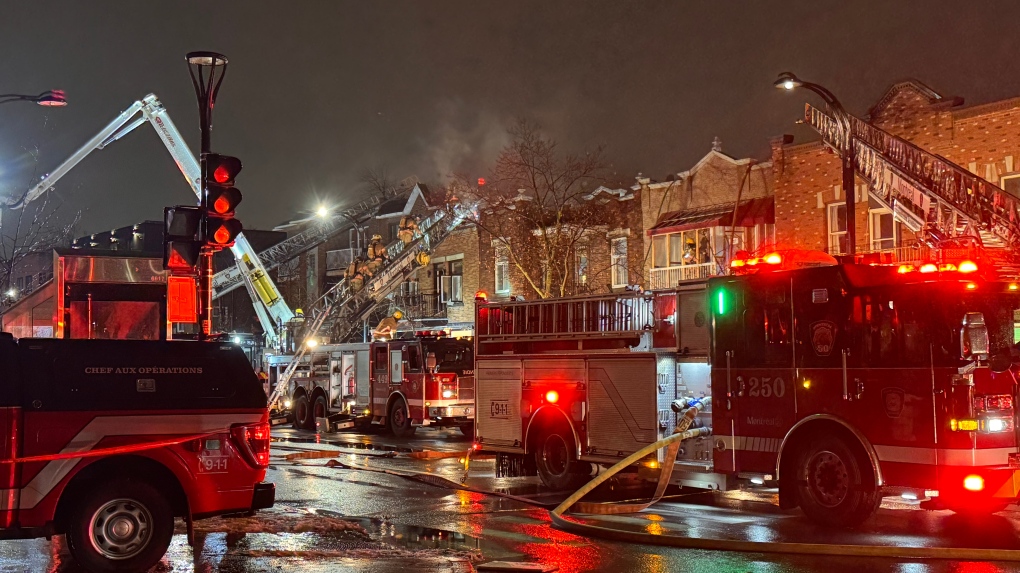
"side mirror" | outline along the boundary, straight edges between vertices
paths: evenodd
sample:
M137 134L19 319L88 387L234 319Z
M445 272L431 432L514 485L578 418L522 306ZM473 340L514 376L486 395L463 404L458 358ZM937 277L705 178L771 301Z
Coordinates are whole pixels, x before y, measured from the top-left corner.
M426 367L429 371L433 371L437 366L437 360L436 356L434 352L429 352L426 357Z
M979 312L967 312L964 317L960 336L961 358L966 359L984 359L988 357L990 344L988 330L984 320L983 314Z
M991 370L996 373L1000 373L1005 372L1011 368L1012 364L1012 358L1008 350L1003 350L994 354L989 358L988 365Z

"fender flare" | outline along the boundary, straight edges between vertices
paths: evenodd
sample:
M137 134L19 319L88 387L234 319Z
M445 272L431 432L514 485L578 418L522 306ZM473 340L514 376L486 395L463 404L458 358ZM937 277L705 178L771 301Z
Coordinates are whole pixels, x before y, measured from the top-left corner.
M562 409L547 404L538 408L529 419L523 435L524 440L523 445L525 453L528 453L528 446L531 427L535 419L538 417L539 413L545 410L549 410L560 414L571 430L575 443L577 459L580 459L581 451L581 445L579 436L575 427L572 421Z
M409 404L407 398L403 393L404 392L398 390L398 391L391 392L387 399L386 408L386 416L388 417L391 410L394 402L399 397L403 402L406 415L410 419L410 415Z
M833 415L820 413L808 416L800 420L791 427L785 435L780 445L776 463L776 481L780 481L780 469L784 451L792 436L802 426L808 423L822 420L836 423L853 434L867 454L874 474L877 489L883 487L884 481L878 456L869 440L856 428L843 419Z

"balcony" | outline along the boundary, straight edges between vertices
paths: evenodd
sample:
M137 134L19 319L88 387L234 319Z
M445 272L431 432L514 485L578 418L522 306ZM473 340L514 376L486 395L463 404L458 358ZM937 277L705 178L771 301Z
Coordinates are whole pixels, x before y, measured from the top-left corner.
M342 276L346 268L359 252L359 249L348 248L346 249L331 250L326 252L326 276Z
M714 262L706 263L682 265L650 269L649 278L649 288L653 290L675 287L681 282L689 281L704 280L712 276L718 275L718 265Z
M409 294L399 292L394 294L393 301L395 306L403 311L410 320L446 319L447 315L447 304L441 301L439 293L423 293L417 292Z

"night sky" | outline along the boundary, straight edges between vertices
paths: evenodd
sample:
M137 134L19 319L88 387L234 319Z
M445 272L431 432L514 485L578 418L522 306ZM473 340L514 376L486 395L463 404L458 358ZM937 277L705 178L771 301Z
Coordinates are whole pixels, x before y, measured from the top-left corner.
M248 228L267 228L314 208L320 198L343 204L356 196L360 171L383 166L397 179L412 174L436 182L453 172L482 175L504 141L506 127L519 117L532 118L568 149L604 143L616 177L630 181L639 171L656 179L686 169L706 153L717 135L729 155L767 157L769 136L792 132L800 141L812 137L810 127L793 125L810 93L782 93L770 84L786 69L835 91L850 111L861 115L894 82L914 76L946 96L959 95L971 104L1020 95L1020 47L1015 2L854 2L520 1L388 1L166 2L51 0L44 2L5 2L0 9L0 92L35 93L54 88L67 90L70 106L52 110L21 102L0 106L0 194L21 193L134 101L153 91L159 96L194 150L198 147L198 113L184 55L191 50L215 50L229 56L230 64L216 110L213 150L240 156L246 167L237 182L245 197L238 214ZM85 160L61 182L56 193L71 207L84 209L83 231L92 232L162 217L162 206L190 202L193 196L150 126L146 126Z

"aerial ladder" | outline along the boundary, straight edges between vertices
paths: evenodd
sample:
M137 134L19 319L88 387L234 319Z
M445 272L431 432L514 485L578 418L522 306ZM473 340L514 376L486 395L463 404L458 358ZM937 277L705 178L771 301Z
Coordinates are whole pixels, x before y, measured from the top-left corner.
M805 108L805 120L821 134L823 142L842 155L846 153L847 142L845 125L849 124L853 142L854 163L858 175L868 181L870 196L893 213L895 219L912 231L921 235L929 245L965 248L967 244L976 245L987 261L993 264L1001 275L1012 276L1019 274L1018 255L1020 251L1020 200L997 186L943 157L927 151L848 113L848 122L840 122L824 111L807 104Z
M153 93L140 100L135 102L55 169L19 198L8 200L4 206L14 209L21 208L41 196L50 189L68 172L94 150L102 149L126 135L147 121L153 127L192 189L199 198L202 194L200 163L188 147L163 105ZM265 333L267 345L274 346L279 345L277 327L290 321L296 316L283 298L252 246L241 232L237 237L231 249L236 262L236 286L244 284L252 299L255 310Z
M438 209L419 225L419 233L411 243L406 245L400 239L388 245L386 263L357 291L353 291L346 277L329 289L310 306L305 319L308 324L303 333L301 342L278 381L275 389L269 399L270 408L274 406L287 391L292 377L310 349L308 341L315 338L321 332L328 332L332 340L341 340L347 336L357 327L395 290L417 269L428 264L432 252L464 221L471 211L457 203L453 203L442 209Z

